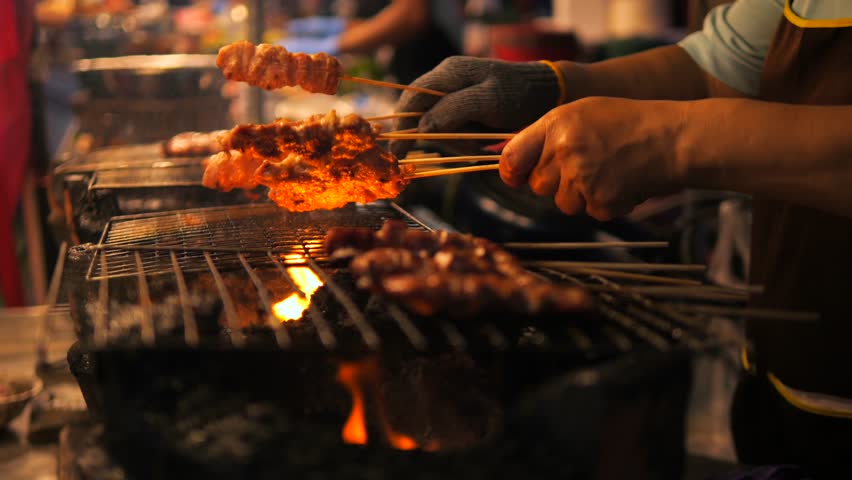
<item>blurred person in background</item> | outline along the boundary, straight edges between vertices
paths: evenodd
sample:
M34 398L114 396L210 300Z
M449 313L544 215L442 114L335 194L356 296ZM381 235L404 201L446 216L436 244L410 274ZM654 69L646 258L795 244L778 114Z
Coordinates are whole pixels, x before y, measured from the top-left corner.
M712 9L701 30L676 44L593 64L536 62L513 63L470 57L452 57L412 84L449 93L443 97L404 92L396 111L424 111L422 118L398 120L396 130L417 127L420 132L461 132L481 128L520 132L502 150L499 175L510 187L528 186L538 195L553 198L556 206L566 214L587 213L601 221L623 215L647 199L690 188L736 191L754 196L750 282L763 288L750 302L753 307L818 312L820 319L807 322L771 322L747 319L748 348L743 350L743 374L732 405L732 429L739 461L751 465L801 464L810 474L787 472L783 478L852 478L852 353L852 334L852 208L852 2L835 0L741 0ZM389 148L402 158L412 143L396 141Z
M0 3L0 150L3 154L3 171L0 198L0 278L5 306L22 306L24 300L13 225L24 179L24 175L30 154L32 114L28 81L28 72L34 25L34 0L5 0Z
M338 17L325 17L317 16L291 20L286 27L289 36L279 43L291 51L309 53L325 52L334 55L353 53L371 54L387 44L395 48L389 69L399 82L408 83L437 65L445 58L461 53L464 18L463 6L460 0L414 0L370 1L360 0L358 4L357 18L350 20Z

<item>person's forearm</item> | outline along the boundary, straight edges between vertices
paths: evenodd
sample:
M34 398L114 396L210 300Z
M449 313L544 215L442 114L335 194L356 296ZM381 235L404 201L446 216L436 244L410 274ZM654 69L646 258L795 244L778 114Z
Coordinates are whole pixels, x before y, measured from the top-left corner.
M852 218L852 106L809 106L762 102L742 99L713 99L684 103L682 128L678 137L675 158L687 187L729 190L762 195L816 208L839 215Z
M605 96L638 99L692 100L710 97L744 96L731 88L726 86L702 70L683 49L675 45L671 45L596 63L584 64L569 62L559 62L560 67L564 73L569 101L594 96Z
M394 0L391 4L374 16L366 20L351 24L340 36L338 48L341 53L367 53L387 44L398 44L410 40L425 28L429 20L429 9L427 0Z

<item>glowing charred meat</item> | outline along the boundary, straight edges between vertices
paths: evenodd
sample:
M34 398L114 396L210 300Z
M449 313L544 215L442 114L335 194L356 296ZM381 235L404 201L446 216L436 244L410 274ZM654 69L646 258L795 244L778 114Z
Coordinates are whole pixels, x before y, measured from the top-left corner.
M471 236L445 232L427 232L407 229L404 223L389 220L378 232L363 228L338 228L330 230L325 239L326 252L333 258L352 257L350 267L359 288L380 292L398 300L409 309L421 315L429 316L441 313L457 316L473 316L487 311L529 315L574 312L588 310L592 304L591 298L586 291L578 287L555 284L545 281L525 270L517 259L488 240Z
M281 120L268 124L238 126L221 138L223 152L208 159L203 181L205 186L226 191L235 188L251 189L261 184L269 188L269 198L282 207L292 211L303 211L338 208L352 202L370 202L378 199L395 198L407 185L406 170L401 169L395 157L377 144L378 129L356 114L340 118L332 111L325 115L315 115L303 121L296 122Z
M342 67L336 58L325 53L308 54L288 52L285 47L266 44L255 45L245 40L221 47L217 57L217 65L222 71L225 77L230 80L245 82L251 85L270 90L290 86L301 86L304 90L314 93L334 94L337 90L339 81L342 75Z

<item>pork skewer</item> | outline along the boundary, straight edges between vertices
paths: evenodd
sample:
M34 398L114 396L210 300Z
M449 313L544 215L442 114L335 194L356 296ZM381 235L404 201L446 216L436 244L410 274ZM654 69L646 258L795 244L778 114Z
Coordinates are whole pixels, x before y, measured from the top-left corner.
M415 170L415 165L399 165L395 157L379 146L376 138L378 127L353 114L340 118L332 111L324 115L315 115L299 122L281 120L261 125L239 125L220 138L223 152L207 159L203 182L204 186L226 191L236 188L252 189L261 185L269 188L269 198L280 206L292 211L303 211L338 208L352 202L370 202L378 199L395 198L409 183L407 175Z
M277 120L271 123L239 125L219 136L221 151L205 160L204 187L226 191L237 188L251 190L259 186L267 186L269 198L282 207L292 211L303 211L338 208L352 202L364 203L397 197L412 179L499 169L498 163L454 168L437 168L428 170L420 168L437 163L453 163L498 160L499 156L468 156L437 158L417 158L400 161L379 145L380 127L355 114L339 117L333 110L327 114L314 115L302 121Z
M333 95L337 92L340 80L344 80L397 89L410 90L442 97L445 93L423 88L345 75L339 61L334 57L323 52L310 55L297 52L289 52L282 46L266 44L255 45L247 41L241 41L222 47L219 51L217 58L217 66L222 70L225 77L230 80L245 82L251 85L270 90L291 86L299 86L309 92Z
M553 284L526 271L515 257L486 239L444 231L430 232L407 229L405 223L388 220L378 232L367 228L338 228L329 230L324 241L326 251L332 259L351 258L350 267L358 287L384 293L397 300L416 313L427 316L443 312L456 316L470 316L489 311L527 315L589 311L593 303L591 296L583 289L575 286Z
M351 202L369 202L380 199L396 198L412 179L444 175L498 169L498 164L417 171L418 163L429 165L433 159L416 159L402 163L378 144L379 127L354 114L340 118L333 110L324 115L315 115L299 122L280 120L267 124L240 125L220 136L222 151L206 160L203 183L205 187L227 191L237 188L251 190L261 185L269 188L269 198L280 206L292 211L302 211L337 208ZM475 157L449 157L441 161L462 162L479 159Z
M221 147L218 138L227 132L227 130L217 130L209 132L183 132L173 136L166 140L161 144L161 152L163 157L175 157L206 156L221 152Z

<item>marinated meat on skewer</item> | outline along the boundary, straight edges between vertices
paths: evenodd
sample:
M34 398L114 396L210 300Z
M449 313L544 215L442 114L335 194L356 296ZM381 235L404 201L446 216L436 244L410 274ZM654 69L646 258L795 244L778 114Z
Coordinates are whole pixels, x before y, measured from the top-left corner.
M515 279L495 274L435 273L424 274L417 272L384 277L382 285L384 293L397 300L419 315L430 316L443 312L453 316L464 317L474 316L484 312L502 312L530 316L546 314L586 311L591 308L591 299L585 291L578 287L558 285L540 281L533 283L523 283Z
M304 90L314 93L335 94L342 74L342 67L336 58L325 53L308 54L288 52L285 47L266 44L255 45L245 40L221 47L217 57L217 66L222 70L225 77L230 80L246 82L251 85L270 90L290 86L301 86Z
M398 248L415 251L425 250L431 255L441 249L451 248L475 248L480 247L490 251L498 250L497 246L488 240L470 235L461 234L444 231L430 232L419 230L410 230L403 222L388 220L379 231L359 228L336 228L329 231L325 238L325 246L327 254L334 258L349 257L372 249L385 247Z
M250 190L256 188L259 184L255 177L255 173L262 163L262 158L244 154L238 151L219 152L204 161L205 169L202 182L205 187L227 192L236 189Z
M184 132L176 135L167 140L162 143L162 156L167 157L206 156L215 154L222 151L219 137L227 133L227 130L218 130L210 132Z
M298 122L282 120L262 125L239 125L221 137L223 152L208 159L203 182L206 187L227 190L234 188L253 188L261 184L269 188L269 197L278 205L291 211L303 211L338 208L351 202L369 202L379 199L396 197L409 184L404 175L410 171L401 168L394 156L379 146L376 137L379 130L361 117L353 114L340 118L332 111L325 115L315 115Z
M350 267L359 288L380 292L398 300L415 313L426 316L442 313L459 316L471 316L487 311L502 311L520 315L575 312L589 309L592 303L589 294L579 287L552 284L525 270L517 259L488 240L471 236L445 232L426 232L407 229L403 222L389 221L378 231L362 228L339 228L330 230L325 239L326 252L333 258L352 256Z

